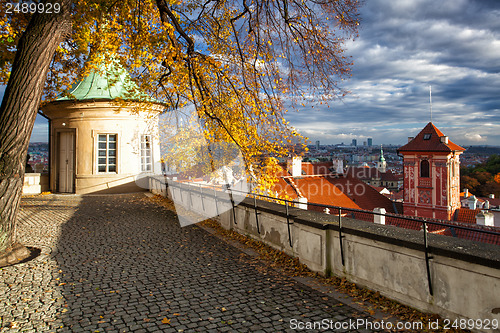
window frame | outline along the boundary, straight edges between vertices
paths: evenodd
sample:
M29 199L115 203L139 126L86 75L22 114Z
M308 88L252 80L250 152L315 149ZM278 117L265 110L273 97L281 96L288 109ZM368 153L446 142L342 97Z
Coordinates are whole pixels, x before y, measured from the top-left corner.
M140 172L153 172L153 153L152 134L141 134L140 137L139 147L140 161ZM149 156L149 162L146 160ZM149 151L149 155L147 154ZM148 168L149 166L149 170L147 170Z
M423 178L430 178L431 176L430 163L427 159L423 159L420 163L420 177ZM424 166L424 162L425 164L425 169ZM427 172L424 172L425 171Z
M109 133L105 132L103 133L96 133L96 142L95 147L96 155L95 166L96 174L118 174L118 161L119 133ZM100 143L105 143L105 148L100 148ZM110 147L111 142L115 144L114 149ZM101 141L101 136L105 136L105 141ZM105 171L101 171L101 166L105 166ZM114 136L114 141L110 140L110 136ZM100 159L105 159L105 163L101 163ZM114 164L110 163L110 159L114 159ZM110 155L110 151L114 151L114 155ZM99 155L103 151L106 153L103 155ZM114 165L114 170L110 169Z

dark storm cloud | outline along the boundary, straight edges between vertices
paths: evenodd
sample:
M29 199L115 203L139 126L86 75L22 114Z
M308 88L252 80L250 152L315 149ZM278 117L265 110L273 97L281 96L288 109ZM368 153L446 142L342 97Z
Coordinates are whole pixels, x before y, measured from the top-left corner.
M450 137L455 135L455 141L464 144L500 144L500 71L500 1L446 0L442 1L418 0L368 0L361 9L360 37L347 45L354 62L353 77L343 85L353 93L341 102L330 102L330 109L317 105L314 112L305 111L305 115L293 113L289 116L291 123L315 140L321 140L326 143L337 143L336 137L344 138L349 135L353 138L374 137L375 141L386 143L404 143L407 136L416 134L430 119L429 86L432 85L432 96L433 122L441 129L446 129Z

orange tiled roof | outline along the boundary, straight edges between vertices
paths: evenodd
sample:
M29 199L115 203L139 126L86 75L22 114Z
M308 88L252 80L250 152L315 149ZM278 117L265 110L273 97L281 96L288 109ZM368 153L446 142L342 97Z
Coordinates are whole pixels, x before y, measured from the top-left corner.
M291 177L287 171L283 170L279 174L279 183L282 190L295 200L299 196L306 196L309 203L315 203L341 207L366 210L366 212L361 211L343 212L353 218L373 222L373 216L371 212L376 207L384 207L388 213L394 213L394 205L389 199L379 193L376 189L353 177L311 176ZM428 224L428 229L431 233L488 243L500 245L500 236L472 230L464 230L456 227L461 224L474 229L499 231L500 228L479 226L475 224L475 217L482 209L472 210L464 207L457 210L456 221L434 220L447 226ZM415 230L422 230L422 222L404 219L400 217L386 216L386 225L390 225ZM308 205L308 210L323 211L323 207ZM394 204L402 206L401 202ZM352 190L357 186L358 191ZM401 206L398 212L402 211ZM425 219L430 221L433 219Z
M360 209L360 206L353 201L328 179L331 177L317 176L306 176L304 177L299 177L293 178L293 181L302 195L308 199L308 202L313 203L349 208ZM309 209L323 211L323 208L319 207L310 206Z
M465 151L465 149L448 140L448 144L442 143L440 138L445 135L431 123L433 122L429 122L415 138L411 141L397 150L400 152L418 151L441 152ZM429 139L424 139L424 137L430 135Z
M273 193L277 193L281 197L284 195L286 195L294 200L298 198L298 194L296 190L283 178L291 175L286 171L286 165L284 170L281 164L280 165L281 167L277 174L278 182L274 184L271 190Z

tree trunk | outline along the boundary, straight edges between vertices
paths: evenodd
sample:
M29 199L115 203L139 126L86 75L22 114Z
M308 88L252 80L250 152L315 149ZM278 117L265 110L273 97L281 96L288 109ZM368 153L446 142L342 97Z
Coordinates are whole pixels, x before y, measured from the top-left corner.
M29 23L19 42L8 83L0 109L0 254L6 251L15 241L16 220L21 196L28 145L34 123L41 99L48 69L56 49L64 37L70 30L70 20L69 16L70 0L58 1L61 5L61 12L57 14L34 14Z

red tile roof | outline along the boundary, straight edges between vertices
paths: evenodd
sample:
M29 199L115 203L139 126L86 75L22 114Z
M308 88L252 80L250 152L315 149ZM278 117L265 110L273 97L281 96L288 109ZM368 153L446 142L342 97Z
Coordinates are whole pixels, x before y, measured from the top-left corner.
M450 235L458 238L470 240L478 242L488 243L491 244L500 245L500 236L492 234L489 234L477 231L467 230L452 227L448 227L443 234L448 236ZM493 230L494 229L482 228L477 227L473 229ZM497 229L493 231L498 231Z
M454 220L458 222L476 224L476 216L480 211L481 213L481 209L478 209L472 210L468 208L460 208L456 210L456 217Z
M440 138L445 135L431 123L433 122L429 122L419 134L411 141L397 150L400 152L420 151L439 152L446 152L461 151L465 151L465 149L448 140L448 144L442 143ZM430 135L430 139L424 139L425 135Z
M496 198L482 197L478 197L477 199L484 202L484 201L488 201L490 205L490 207L499 207L500 205L500 198Z
M324 175L332 173L332 171L333 165L331 161L329 162L317 162L313 163L309 162L302 162L302 171L304 171L306 175Z
M294 200L298 199L298 194L296 190L283 178L289 176L289 174L285 169L281 168L280 169L277 174L278 182L274 184L271 190L273 193L277 193L279 197L284 197L282 196L286 195Z
M382 175L381 180L384 181L398 181L403 180L404 176L401 174L397 174L393 173L390 169L386 172L381 174Z
M345 193L360 207L365 210L373 211L374 208L385 208L387 212L395 213L394 208L391 200L387 198L371 186L356 178L347 176L348 177L329 177L329 180Z
M278 172L278 183L275 184L272 191L278 193L281 197L285 194L294 199L301 197L307 197L308 203L312 203L373 211L374 208L379 207L385 208L387 212L395 213L394 207L392 201L367 184L356 178L352 177L337 177L330 175L316 175L314 176L304 175L300 177L291 177L289 172L283 169L284 165L279 165L283 168ZM308 209L320 211L324 209L313 205L309 205ZM306 163L305 170L314 171L310 163ZM320 166L332 165L330 162L316 164ZM315 170L321 170L320 167Z
M296 177L292 179L300 193L309 200L307 202L314 203L349 208L360 209L360 206L357 204L340 189L336 185L330 181L331 177L317 176L307 176L303 177ZM307 209L323 211L324 208L310 205Z
M480 242L498 245L500 245L500 236L492 234L490 234L474 231L461 229L450 227L450 230L452 234L456 235L456 237L470 240ZM475 226L474 229L488 230L497 232L500 231L500 228L490 227L484 227L480 228L480 226Z
M500 245L500 236L481 232L481 230L485 230L499 232L500 228L493 227L479 226L475 224L457 222L440 220L426 219L428 221L432 221L441 223L446 225L436 225L428 223L427 226L430 233L443 235L492 244ZM386 225L391 225L408 229L418 230L422 230L423 226L422 222L406 220L398 217L386 216ZM471 228L476 230L465 230L458 227L461 226Z
M371 185L369 185L380 193L382 191L386 189L385 187L380 187Z

